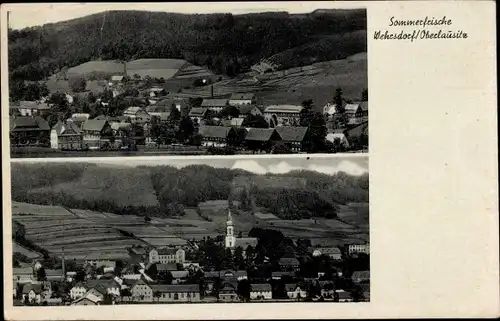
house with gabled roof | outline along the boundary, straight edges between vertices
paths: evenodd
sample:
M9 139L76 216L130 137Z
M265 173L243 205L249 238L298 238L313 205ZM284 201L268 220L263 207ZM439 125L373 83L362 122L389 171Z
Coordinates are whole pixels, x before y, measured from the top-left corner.
M37 101L19 101L18 104L11 104L11 108L17 109L19 112L21 116L30 116L41 115L43 112L51 110L51 106L45 102Z
M279 260L280 269L281 267L282 271L298 271L300 263L299 262L296 258L290 258L284 257Z
M356 284L368 281L370 280L370 272L369 270L365 270L363 271L355 271L352 273L351 280Z
M51 148L59 150L79 150L83 148L83 135L82 131L79 126L69 119L65 121L58 121L54 127L52 128L50 137L51 143Z
M218 296L219 300L226 302L231 302L238 301L237 286L234 282L224 282L218 292Z
M233 127L219 126L209 126L203 125L199 127L199 133L202 138L202 146L208 146L223 147L229 145L235 144L239 141L240 137Z
M48 122L40 116L27 117L19 116L21 117L16 116L11 118L9 123L10 127L10 141L12 145L19 146L50 146L50 128Z
M185 261L185 250L181 248L159 248L161 249L152 248L149 252L149 263L160 263L164 264L173 263L183 264Z
M272 299L272 289L271 285L266 283L264 284L257 283L259 284L251 284L250 291L250 299L253 300L257 300Z
M236 107L238 108L240 115L240 117L245 117L249 115L258 116L263 116L263 113L260 108L255 105L237 105Z
M309 149L310 145L309 135L309 131L308 127L284 126L279 126L275 128L277 132L281 138L282 142L290 146L291 150L295 152L307 151Z
M107 120L103 119L89 119L83 123L82 127L83 137L83 147L90 149L99 149L106 144L110 144L110 140L113 136L114 139L114 134L110 124Z
M204 98L201 104L202 109L203 108L207 108L212 111L217 112L221 112L225 107L229 105L229 100L225 98Z
M251 105L256 103L256 95L253 93L233 93L229 99L229 105L234 106L247 105Z
M248 128L247 133L245 137L245 143L248 148L254 150L265 150L270 151L273 145L277 142L281 140L281 136L278 133L274 128Z
M153 291L151 287L145 280L141 278L133 285L131 289L132 299L133 301L144 302L152 302L153 300Z
M307 293L306 289L301 288L298 284L294 283L288 283L290 284L285 284L285 290L288 297L288 298L293 299L305 298L307 297Z
M123 116L130 118L131 122L135 123L142 124L149 122L151 120L151 116L144 108L140 107L129 107L123 112Z
M22 291L22 300L25 302L35 303L40 304L42 299L42 294L43 290L42 288L42 284L36 283L28 283L23 286Z
M342 254L339 248L337 247L321 247L314 249L314 250L312 254L314 256L318 256L325 255L329 257L333 260L341 260L342 258Z
M192 121L198 123L198 124L202 122L201 121L207 117L208 111L210 109L206 108L198 107L193 107L195 108L191 108L190 113L189 111L188 117L190 117Z

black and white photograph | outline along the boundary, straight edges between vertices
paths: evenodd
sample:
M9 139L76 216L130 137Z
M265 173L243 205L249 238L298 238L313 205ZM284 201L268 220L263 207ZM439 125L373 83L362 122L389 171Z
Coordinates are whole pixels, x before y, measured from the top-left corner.
M367 153L368 147L367 17L365 8L339 9L317 9L305 12L288 12L285 4L268 10L246 10L244 5L232 4L233 10L226 12L170 12L168 3L155 3L155 10L94 10L60 11L50 21L21 10L8 12L8 58L10 146L12 158L181 155L296 154L303 153Z
M369 184L368 156L352 155L352 157L255 159L199 158L144 157L123 162L105 161L110 158L92 158L88 161L34 161L26 159L11 164L13 297L14 306L59 306L191 303L322 302L328 304L370 301Z

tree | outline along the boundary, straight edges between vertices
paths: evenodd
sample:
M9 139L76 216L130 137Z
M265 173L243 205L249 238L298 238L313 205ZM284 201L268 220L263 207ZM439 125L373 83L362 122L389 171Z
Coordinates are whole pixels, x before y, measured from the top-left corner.
M311 142L313 144L312 149L314 151L325 151L325 139L327 134L327 130L326 123L324 117L321 113L317 112L312 114L312 116L308 125Z
M237 107L228 105L229 106L225 106L221 112L220 115L222 118L234 118L238 117L240 113L238 108Z
M241 126L245 128L249 127L256 128L269 128L269 125L265 119L265 118L260 115L258 115L248 114L244 119Z
M190 117L186 116L185 116L183 117L182 117L179 124L178 139L181 141L185 141L191 138L194 132L194 125Z
M172 283L173 277L171 272L169 271L162 271L158 273L158 281L164 284L168 284L168 285Z
M73 92L81 92L85 91L87 84L87 83L84 77L82 76L73 76L68 79L68 84Z
M239 246L235 249L234 254L234 263L237 269L245 269L246 267L245 262L243 256L243 250L241 246Z
M151 222L151 218L149 216L145 216L144 218L144 222L146 223L150 223Z
M237 287L237 293L244 301L248 301L250 298L251 286L250 282L246 279L242 279L244 280L239 281Z
M279 142L273 146L271 153L274 154L288 154L292 152L292 151L289 145L285 143L281 142Z
M36 273L37 281L46 281L46 274L45 269L44 267L40 267L37 271Z
M368 101L368 89L364 89L362 92L361 97L361 101Z
M86 274L85 271L81 270L79 272L78 270L75 276L75 281L78 282L84 282L86 278Z
M333 101L336 106L336 109L339 114L344 114L345 112L345 107L343 97L343 93L341 88L337 88L335 91L335 95L334 96Z
M159 298L161 297L161 293L160 291L156 291L153 293L153 297L157 299L157 302L159 302Z

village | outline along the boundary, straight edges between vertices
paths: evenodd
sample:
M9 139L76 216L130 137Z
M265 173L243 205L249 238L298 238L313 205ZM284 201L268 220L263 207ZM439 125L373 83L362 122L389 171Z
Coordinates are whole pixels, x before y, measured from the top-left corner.
M370 299L369 244L347 244L336 247L313 247L308 239L292 240L274 230L256 229L249 233L254 237L243 237L235 225L230 210L228 210L225 234L214 238L207 237L199 240L192 240L184 246L149 247L133 245L127 249L130 257L126 260L114 260L96 255L87 257L83 260L65 260L64 253L60 262L53 259L35 260L30 263L22 262L13 269L13 282L14 304L34 306L135 304L231 302L364 302Z
M10 139L12 153L51 152L57 155L67 153L73 156L109 151L143 152L152 151L187 155L265 153L281 154L302 153L366 152L368 148L368 115L367 90L359 93L359 99L348 99L343 96L342 88L332 88L332 98L326 104L318 106L313 96L297 104L289 104L285 98L282 103L265 103L262 98L262 91L270 83L282 79L300 84L302 77L314 70L303 67L291 71L273 72L261 66L270 64L264 61L253 67L253 71L235 80L224 80L207 72L191 71L195 66L172 66L174 59L149 59L142 65L161 64L163 69L134 69L104 76L97 65L86 66L90 72L84 74L78 70L56 81L70 83L66 91L56 87L49 90L43 82L21 83L18 93L11 91L10 113ZM98 81L87 75L99 74ZM228 81L237 82L237 86L230 86Z

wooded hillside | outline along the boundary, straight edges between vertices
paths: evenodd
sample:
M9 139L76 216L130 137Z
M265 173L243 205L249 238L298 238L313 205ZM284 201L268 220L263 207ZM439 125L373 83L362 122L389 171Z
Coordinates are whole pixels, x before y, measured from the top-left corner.
M258 175L243 171L199 165L192 165L179 169L169 166L137 167L107 167L103 168L98 165L76 164L28 164L12 163L12 199L16 201L48 205L61 205L69 207L109 212L125 215L161 216L165 217L183 215L185 207L196 207L198 203L210 200L228 200L237 201L243 206L242 210L253 210L249 200L253 198L256 206L266 209L283 219L295 219L313 217L335 217L338 205L353 202L368 202L368 175L352 176L341 172L334 175L328 175L310 171L296 171L279 175L269 174L265 175L266 184L259 184L263 179L255 179ZM286 186L278 182L285 182L284 177L302 180L305 185ZM241 181L242 176L248 177L249 184L244 189L239 188L235 194L235 180ZM95 191L96 186L103 190L99 198ZM274 179L278 184L270 184Z
M143 58L179 58L184 59L196 65L204 65L218 73L235 74L264 58L275 56L284 67L291 67L316 61L341 59L353 54L366 51L366 9L353 10L317 11L309 14L265 13L239 15L225 14L187 14L135 11L111 11L68 21L20 30L9 30L9 61L10 75L13 80L41 80L57 72L63 68L69 68L91 60L127 60Z

